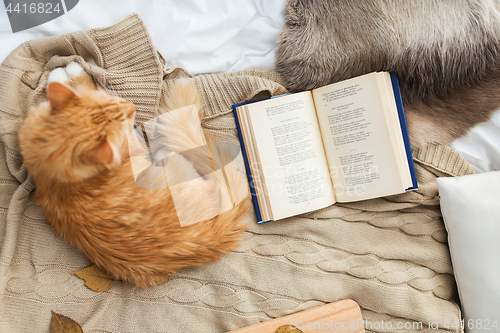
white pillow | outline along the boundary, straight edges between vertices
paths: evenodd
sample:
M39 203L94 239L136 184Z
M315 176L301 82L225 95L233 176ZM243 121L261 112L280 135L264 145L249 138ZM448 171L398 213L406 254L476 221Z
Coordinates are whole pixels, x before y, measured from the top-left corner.
M447 230L452 262L462 305L465 331L469 333L482 332L500 332L500 171L456 177L438 178L436 181L440 195L441 209Z

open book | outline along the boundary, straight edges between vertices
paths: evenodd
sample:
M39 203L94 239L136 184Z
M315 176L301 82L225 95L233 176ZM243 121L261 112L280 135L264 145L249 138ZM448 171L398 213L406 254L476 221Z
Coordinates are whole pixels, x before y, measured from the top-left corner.
M281 219L319 209L340 202L349 202L363 200L400 193L417 188L416 178L397 78L395 74L380 72L365 75L305 92L284 95L260 101L237 104L233 106L253 201L259 223Z

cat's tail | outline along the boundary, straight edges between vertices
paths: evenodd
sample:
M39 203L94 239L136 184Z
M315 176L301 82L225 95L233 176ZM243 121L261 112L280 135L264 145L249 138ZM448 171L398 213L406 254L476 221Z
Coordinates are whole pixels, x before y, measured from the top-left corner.
M225 142L213 136L205 137L201 127L200 116L202 107L200 95L194 84L194 80L177 80L170 90L166 105L169 110L162 115L158 117L156 131L161 141L161 147L159 151L172 157L172 153L180 155L191 164L198 178L196 182L190 182L193 178L193 174L187 172L189 168L185 166L175 173L178 178L173 183L184 183L182 192L186 195L184 207L188 210L193 195L200 195L204 197L207 204L212 203L211 209L223 213L229 208L238 206L237 211L246 211L248 204L238 205L248 198L248 185L244 171L241 165L234 157L238 155L234 148L239 149L238 145ZM180 162L180 158L170 159L174 163ZM154 154L157 160L163 156ZM188 213L195 211L194 207ZM186 171L184 176L182 170ZM186 177L185 181L182 177Z
M163 151L161 157L170 152L180 153L195 164L199 172L203 175L211 171L206 168L212 163L206 161L211 159L207 146L206 139L208 139L205 134L202 134L201 123L203 112L203 107L202 98L193 79L186 78L182 78L174 81L167 93L165 100L166 109L162 115L158 117L157 130L158 134L161 134L161 142L160 147L169 151L167 152ZM194 114L198 117L193 117L193 106L194 108Z
M169 111L177 109L191 105L195 105L198 112L199 119L201 120L203 113L203 109L202 98L195 84L193 79L185 78L182 78L175 80L168 93L165 99L166 107Z

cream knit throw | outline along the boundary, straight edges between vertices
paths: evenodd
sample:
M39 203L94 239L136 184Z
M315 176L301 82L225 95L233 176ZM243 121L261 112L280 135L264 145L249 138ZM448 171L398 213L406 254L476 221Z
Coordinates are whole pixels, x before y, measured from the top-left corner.
M117 281L108 292L96 293L86 288L81 280L71 272L92 264L78 250L69 246L64 239L55 237L32 198L33 182L23 166L17 143L16 131L29 107L43 100L47 76L52 69L76 60L101 83L137 104L137 121L142 122L155 116L164 92L175 77L187 74L178 68L164 70L166 64L153 45L141 20L134 15L111 27L30 41L18 47L0 66L0 332L49 332L51 310L70 317L81 324L85 332L223 332L325 303L350 297L358 302L374 332L395 332L398 323L422 322L425 331L429 321L441 328L431 332L460 332L461 328L444 329L444 324L456 325L460 317L459 307L451 301L456 291L447 243L447 237L441 217L437 189L434 182L435 176L456 176L473 172L464 160L449 147L434 145L414 152L420 190L415 192L352 204L337 205L306 215L258 226L252 213L245 218L251 226L238 250L207 266L183 270L159 287L143 291ZM236 133L230 105L251 98L262 90L274 95L285 93L278 75L272 71L250 70L236 73L197 76L196 81L207 105L204 126L236 142ZM413 332L421 329L403 330L397 332Z

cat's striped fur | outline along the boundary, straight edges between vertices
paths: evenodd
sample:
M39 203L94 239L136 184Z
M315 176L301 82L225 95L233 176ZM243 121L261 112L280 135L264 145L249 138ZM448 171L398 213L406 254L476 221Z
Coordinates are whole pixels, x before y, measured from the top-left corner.
M25 166L32 175L36 185L35 198L56 233L63 236L73 245L77 246L94 262L117 278L144 288L164 282L170 274L182 268L215 260L238 245L241 234L246 228L239 219L249 210L248 185L243 171L227 168L226 178L215 172L200 177L196 169L198 161L187 159L178 154L166 160L163 172L178 183L194 177L194 181L184 183L175 205L169 189L147 189L136 184L127 147L127 136L132 130L135 109L134 104L94 88L91 77L82 71L72 75L71 67L66 69L70 77L66 81L63 72L50 74L48 90L48 102L31 109L19 130L19 142ZM198 112L185 112L171 118L162 130L164 134L177 139L172 141L165 140L165 149L171 152L181 152L192 147L187 144L205 145L198 118L201 114L201 100L195 86L187 80L174 85L167 107L172 110L194 104ZM180 208L187 214L201 209L218 213L213 217L201 222L181 227L178 217ZM159 180L152 176L149 181L165 182L163 177ZM200 150L201 157L210 159L209 155ZM73 88L68 87L64 81L73 83ZM227 211L228 202L235 204ZM232 193L228 194L228 186Z

